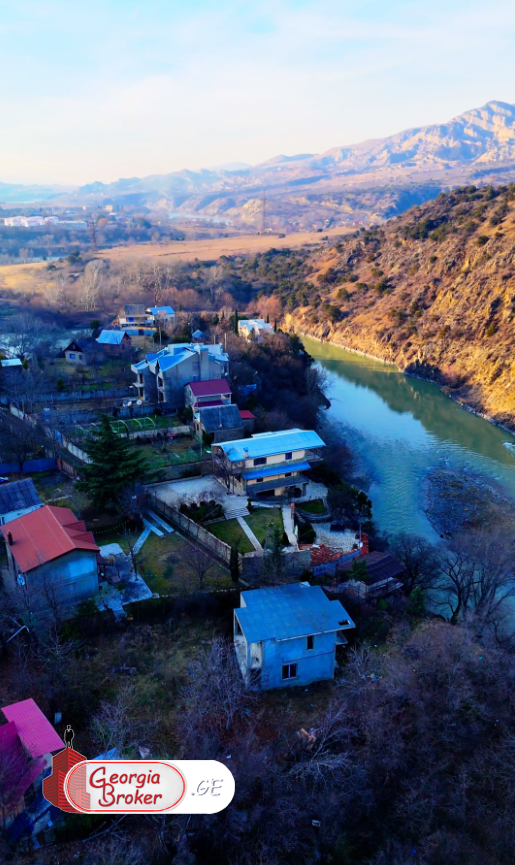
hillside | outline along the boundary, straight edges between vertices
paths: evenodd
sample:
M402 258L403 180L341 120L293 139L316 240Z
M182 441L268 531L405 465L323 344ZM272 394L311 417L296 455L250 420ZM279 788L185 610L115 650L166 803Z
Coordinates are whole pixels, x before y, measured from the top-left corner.
M286 305L286 326L301 332L393 362L404 371L438 381L450 395L503 424L515 429L515 365L513 354L515 339L515 185L499 188L470 186L451 192L388 222L384 227L354 234L330 249L318 248L303 265L311 281L306 305L306 288L282 298Z

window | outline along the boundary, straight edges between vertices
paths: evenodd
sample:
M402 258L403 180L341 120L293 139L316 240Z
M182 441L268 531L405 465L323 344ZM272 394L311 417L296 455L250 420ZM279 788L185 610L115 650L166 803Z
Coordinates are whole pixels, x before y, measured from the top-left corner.
M285 460L287 461L292 460L293 455L292 452L289 452L285 454Z
M297 666L296 662L295 664L289 664L283 665L282 670L282 679L285 680L297 677Z
M314 635L311 635L307 636L307 650L311 650L314 649Z
M83 359L83 355L81 354L79 354L79 359L81 360Z
M284 477L291 477L293 473L291 472L289 472L284 474Z
M263 458L257 458L253 460L254 466L265 465L266 465L267 461L267 458L265 457L261 457Z
M70 359L75 359L75 353L71 353L70 351Z

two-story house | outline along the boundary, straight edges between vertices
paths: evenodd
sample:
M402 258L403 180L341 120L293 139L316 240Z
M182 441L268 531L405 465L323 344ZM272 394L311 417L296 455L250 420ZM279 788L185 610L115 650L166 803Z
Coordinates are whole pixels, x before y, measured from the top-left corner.
M203 407L228 405L231 403L232 393L230 387L225 378L203 381L195 381L189 382L185 387L185 405L192 407L195 411Z
M281 496L290 488L301 490L299 495L304 495L308 481L303 472L309 470L312 464L320 462L325 444L316 432L297 429L260 433L244 439L219 443L213 446L213 456L215 473L233 494L256 497Z
M281 687L306 685L313 682L333 678L336 661L336 645L347 645L344 632L356 626L338 600L330 601L320 586L312 586L307 582L272 587L242 592L240 596L240 608L234 610L234 644L238 663L246 684L258 684L264 689Z
M156 325L172 324L175 320L175 312L171 306L156 306L147 308L146 311L149 322Z
M238 323L238 334L248 340L254 339L261 343L265 336L273 334L273 326L262 319L252 319L250 320L240 320Z
M191 382L224 379L229 370L229 357L223 350L221 344L204 345L188 343L171 344L157 353L147 354L146 359L130 367L136 376L135 385L137 397L146 402L157 402L165 404L171 408L180 408L184 406L185 395L184 391L185 385Z
M0 527L6 544L8 571L5 581L6 587L15 598L26 600L32 611L44 612L50 609L54 600L62 607L73 607L78 601L95 595L98 591L98 572L97 557L99 550L92 533L87 530L84 522L77 520L71 509L46 505Z

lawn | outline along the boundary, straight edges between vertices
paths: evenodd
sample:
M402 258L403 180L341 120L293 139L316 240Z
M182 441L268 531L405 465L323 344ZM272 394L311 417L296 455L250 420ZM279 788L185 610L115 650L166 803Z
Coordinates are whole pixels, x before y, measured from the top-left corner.
M234 548L237 548L240 553L254 552L254 548L235 517L234 519L226 520L212 524L206 527L208 531L227 544Z
M300 510L304 511L311 514L317 515L326 513L327 509L322 499L315 499L308 501L304 502L300 502L298 506Z
M152 532L137 555L137 569L151 590L160 594L175 595L185 595L199 590L198 580L188 565L188 544L177 532L160 538ZM214 562L212 568L205 578L204 589L230 588L235 587L229 575L218 563ZM133 535L113 537L109 536L100 539L100 545L117 542L125 552L129 552L129 541L135 542L139 535Z
M279 528L282 538L283 526L282 512L280 508L268 509L270 508L256 508L245 520L260 542L264 547L267 537L271 539L275 527Z

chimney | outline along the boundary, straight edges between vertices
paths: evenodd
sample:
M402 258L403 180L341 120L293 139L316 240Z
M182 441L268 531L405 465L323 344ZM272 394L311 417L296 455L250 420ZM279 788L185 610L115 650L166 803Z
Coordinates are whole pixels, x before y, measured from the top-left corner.
M8 535L8 542L9 546L12 546L14 543L13 537L11 532L9 530Z

